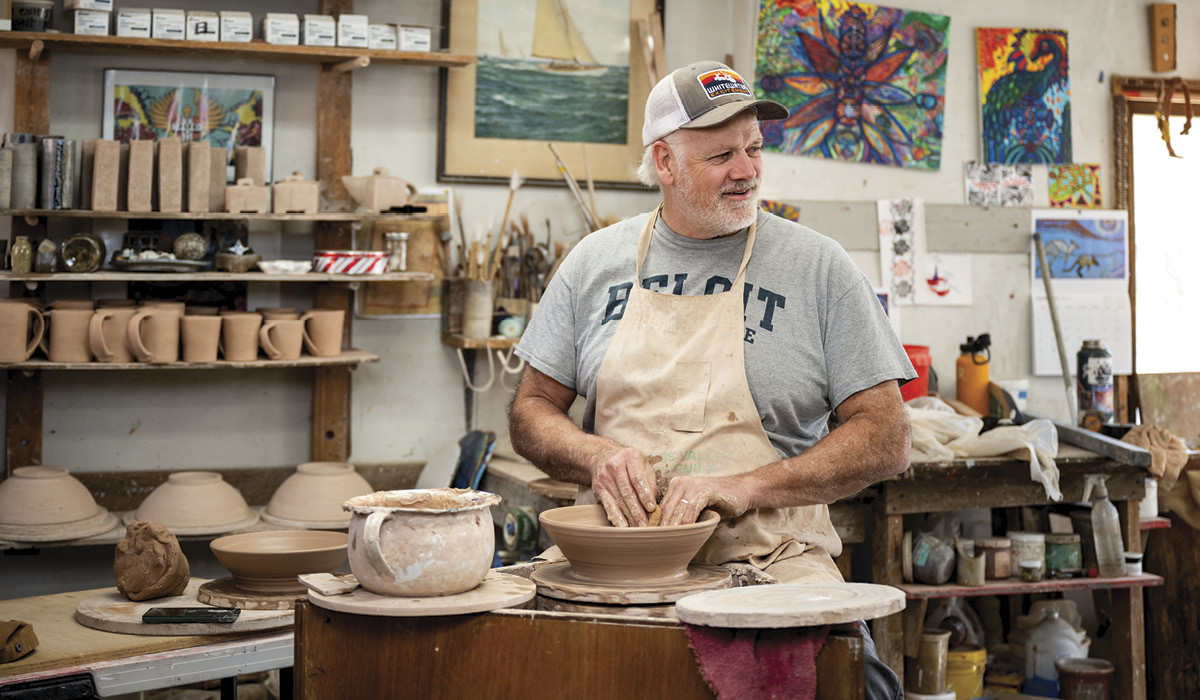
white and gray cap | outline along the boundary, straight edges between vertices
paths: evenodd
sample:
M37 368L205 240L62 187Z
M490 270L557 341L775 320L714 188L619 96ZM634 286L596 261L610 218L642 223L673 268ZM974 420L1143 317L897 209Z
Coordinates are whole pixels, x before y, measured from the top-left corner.
M755 109L759 120L782 120L790 115L783 105L770 100L756 100L752 90L743 78L729 67L717 61L700 61L678 69L658 82L647 99L643 128L643 145L647 146L680 128L703 128L718 125L749 109Z

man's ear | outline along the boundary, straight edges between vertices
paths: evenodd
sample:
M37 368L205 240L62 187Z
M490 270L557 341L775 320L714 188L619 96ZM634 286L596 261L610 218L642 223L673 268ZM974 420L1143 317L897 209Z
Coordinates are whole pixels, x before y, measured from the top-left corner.
M675 156L665 142L660 140L656 142L652 145L654 161L657 173L661 182L665 185L673 185L675 177L675 169L678 168L678 162Z

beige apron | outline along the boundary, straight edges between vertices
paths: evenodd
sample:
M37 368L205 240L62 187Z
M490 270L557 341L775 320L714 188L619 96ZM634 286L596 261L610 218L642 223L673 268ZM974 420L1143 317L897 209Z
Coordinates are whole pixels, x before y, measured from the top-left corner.
M670 477L681 475L731 475L750 471L780 459L763 428L746 379L744 357L743 283L756 235L756 225L751 225L738 274L729 292L689 296L652 292L637 283L661 207L650 217L639 237L634 282L622 317L597 375L595 433L662 459L655 467ZM841 543L831 523L826 505L774 509L756 509L722 522L694 560L699 563L749 562L781 580L842 581L831 556L841 553ZM581 497L595 499L589 488Z

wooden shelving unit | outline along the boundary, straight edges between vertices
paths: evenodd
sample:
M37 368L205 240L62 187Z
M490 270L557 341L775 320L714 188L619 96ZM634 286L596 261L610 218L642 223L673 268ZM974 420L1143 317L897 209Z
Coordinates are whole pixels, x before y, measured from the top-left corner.
M972 597L992 595L1014 595L1102 589L1124 589L1136 587L1154 587L1163 585L1164 578L1153 574L1144 573L1139 575L1108 578L1049 579L1032 583L1023 582L1015 578L986 582L984 586L975 587L950 584L937 586L923 584L905 583L895 586L904 591L909 600L931 599L957 597Z
M506 350L516 345L520 340L496 336L487 338L469 338L459 334L443 333L441 337L443 344L454 348L468 350L489 349Z
M62 218L103 219L128 220L132 219L198 221L244 221L351 223L374 221L434 221L443 217L421 213L405 214L399 213L345 212L320 212L312 214L298 214L211 212L194 213L184 212L151 212L101 211L74 209L10 209L0 211L0 216L15 216L33 219L47 217Z
M101 282L124 281L181 282L219 282L234 281L257 282L345 282L349 283L415 281L433 281L433 273L419 272L389 273L372 275L322 273L284 274L270 274L262 272L235 273L214 271L196 272L136 272L102 271L93 273L32 273L24 274L0 273L0 281L29 283L52 282Z
M37 359L19 363L0 364L0 370L92 371L195 370L287 368L308 367L336 367L378 362L380 358L376 355L360 350L351 348L334 357L302 356L295 360L274 360L262 359L251 362L234 362L220 361L200 363L179 362L169 363L107 363L97 362L75 363L60 363Z

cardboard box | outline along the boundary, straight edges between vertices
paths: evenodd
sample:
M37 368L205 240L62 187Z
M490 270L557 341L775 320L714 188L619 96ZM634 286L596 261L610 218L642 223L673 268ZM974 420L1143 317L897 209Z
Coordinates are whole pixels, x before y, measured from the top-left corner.
M337 45L337 23L331 15L304 14L302 38L304 45L333 47Z
M154 140L133 140L129 145L127 204L127 212L152 212L152 197L154 177Z
M73 15L73 32L78 35L101 36L108 36L110 32L110 21L111 13L107 11L85 10L74 10Z
M369 48L369 20L367 15L343 14L338 16L337 25L337 45L340 47Z
M252 146L234 146L235 181L249 178L254 186L266 186L265 172L266 168L265 159L265 148Z
M85 193L89 200L89 208L94 211L109 212L118 210L118 198L121 155L121 145L118 141L95 139L91 150L93 154L92 163L88 171L90 178L90 192Z
M184 166L186 174L185 197L185 207L187 212L194 213L204 213L209 211L209 191L212 174L211 161L211 147L207 141L187 143L185 149Z
M178 213L182 211L183 190L183 146L180 137L176 136L157 140L157 177L158 211L172 213Z
M299 35L300 31L298 15L291 13L267 13L262 22L264 39L267 43L285 45L299 45Z
M220 40L220 18L216 12L187 10L186 15L186 39L196 41L206 41L215 42Z
M393 24L369 24L369 49L392 50L398 50L398 33L397 26Z
M64 10L90 10L110 12L114 10L114 5L113 0L65 0L64 5Z
M232 42L247 43L253 41L253 19L251 13L242 11L221 11L220 16L220 40L224 42Z
M184 10L155 8L152 11L152 38L161 39L186 39L186 14Z
M116 12L116 35L124 37L152 38L152 15L151 10L143 8L122 8Z
M432 51L432 29L429 27L415 26L399 26L399 49L403 51L414 51L427 52Z
M256 185L248 178L240 178L234 186L225 187L225 205L226 211L237 214L246 213L266 213L268 208L268 187Z
M319 205L319 182L307 179L297 170L282 181L275 182L272 187L273 212L277 214L294 213L305 213L310 214L317 213Z
M215 147L211 147L211 153L209 195L209 210L213 212L224 212L225 196L225 189L227 184L228 154L224 147Z

